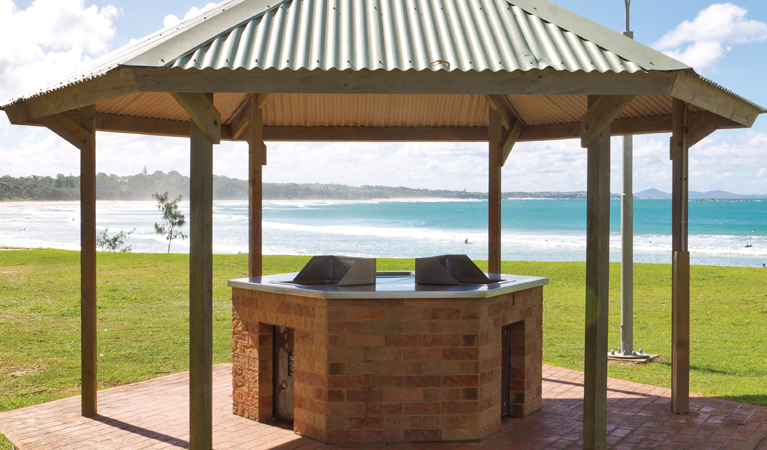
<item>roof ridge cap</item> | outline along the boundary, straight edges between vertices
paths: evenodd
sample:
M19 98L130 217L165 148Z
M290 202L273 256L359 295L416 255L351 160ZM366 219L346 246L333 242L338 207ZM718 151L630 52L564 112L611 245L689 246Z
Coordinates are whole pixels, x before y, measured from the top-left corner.
M506 0L507 3L520 8L526 12L575 34L601 47L614 53L625 60L633 62L646 71L669 71L692 70L692 68L684 63L625 36L620 33L553 3L548 0Z

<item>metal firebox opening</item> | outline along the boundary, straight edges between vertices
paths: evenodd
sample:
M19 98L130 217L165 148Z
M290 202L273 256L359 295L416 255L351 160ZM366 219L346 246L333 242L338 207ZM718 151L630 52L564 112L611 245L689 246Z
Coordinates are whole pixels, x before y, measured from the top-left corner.
M294 340L295 330L292 328L273 326L273 417L277 419L292 422L294 419L294 378L295 356Z

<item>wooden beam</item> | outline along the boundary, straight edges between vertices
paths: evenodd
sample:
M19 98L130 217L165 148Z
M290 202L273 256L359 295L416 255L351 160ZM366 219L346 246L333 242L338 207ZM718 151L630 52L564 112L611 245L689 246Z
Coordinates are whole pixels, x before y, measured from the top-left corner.
M593 106L589 107L581 122L581 145L585 148L590 146L593 141L597 139L603 134L605 130L609 130L612 123L626 106L633 100L635 96L613 96L603 95L595 98Z
M503 127L510 130L516 121L521 121L520 116L506 95L485 95L485 97L488 101L489 106L493 109L501 113Z
M213 144L219 144L221 140L221 117L212 100L208 98L205 94L200 94L172 92L172 95L183 109L189 114L191 121L195 123L199 129L203 131Z
M263 197L262 192L262 180L263 166L265 162L265 145L263 141L263 123L262 110L259 106L258 96L250 96L248 110L248 124L247 134L249 149L249 277L262 277L262 257L263 253L262 232L263 227L262 220Z
M78 121L73 120L63 113L41 118L36 121L45 126L77 148L81 150L89 150L93 145L95 137L93 129L89 130ZM93 125L90 121L88 125Z
M249 123L249 110L251 102L251 98L255 98L256 104L259 109L261 109L271 94L249 94L245 99L238 107L233 115L233 117L229 122L229 127L231 131L231 139L236 140L240 138L247 128Z
M341 141L349 142L487 142L488 128L480 126L474 127L317 127L263 126L264 141L292 141L323 142ZM97 130L109 132L147 134L172 137L189 137L189 122L163 119L140 118L107 114L97 114ZM230 126L223 125L221 130L222 140L229 141L246 141L244 133L234 139ZM29 123L25 125L40 125L33 123Z
M751 127L760 113L764 113L762 109L742 99L703 79L698 74L682 72L678 74L671 92L672 97L738 123L744 127Z
M622 73L574 72L558 71L554 69L509 72L475 71L399 71L307 70L285 71L274 69L262 70L208 71L201 77L199 72L180 69L154 68L133 69L139 89L144 92L207 92L211 91L236 93L338 93L427 94L570 95L669 95L676 79L676 73L651 72Z
M231 138L233 140L238 140L249 127L250 111L248 106L252 97L253 96L248 96L246 100L246 107L236 112L234 118L230 121L229 126Z
M500 111L489 108L489 152L488 205L488 273L501 273L501 213L502 197L501 174L502 144L502 120Z
M500 165L503 167L514 146L519 139L524 123L506 95L486 95L485 97L488 101L490 108L500 113L502 126L508 130L502 134L501 141Z
M503 145L502 143L501 159L500 166L504 166L513 148L518 141L521 134L522 128L522 124L520 120L515 120L510 128L504 135L502 139Z
M689 413L689 408L689 281L688 224L688 158L687 127L688 104L675 99L673 103L673 131L671 140L672 178L672 316L672 411L676 413Z
M82 392L81 412L83 416L95 416L97 412L97 334L96 235L96 153L94 115L94 107L83 107L80 111L79 126L91 136L83 141L80 151L80 170L81 182L80 186L81 234L81 358Z
M585 340L583 444L584 449L606 449L607 373L607 343L609 287L610 188L610 133L609 122L600 135L591 140L588 147L587 214L587 246ZM589 112L602 107L598 98L591 96L589 100Z
M213 145L213 140L195 121L190 124L191 155L190 164L190 317L190 450L212 449L212 265ZM205 94L206 102L199 106L203 111L193 111L194 115L205 115L208 111L204 104L213 104L213 94Z
M31 98L26 99L4 107L11 123L16 124L31 122L41 118L58 114L138 92L138 88L134 76L134 71L130 69L117 69L105 75L89 80L83 81L61 89Z
M335 141L356 142L487 142L488 136L488 127L473 127L293 127L269 126L264 128L264 140L269 141L284 141L331 142Z
M301 141L387 142L487 142L488 128L483 126L461 127L317 127L263 126L264 141ZM189 137L189 121L145 118L97 113L96 118L97 131L144 134L174 137ZM629 119L615 119L611 129L611 135L616 136L632 134L671 133L671 115ZM522 126L518 142L574 139L580 137L580 122L551 125L530 125ZM230 126L223 125L222 130L222 140L231 141L245 141L243 134L234 139ZM737 123L721 118L718 129L742 128ZM694 123L697 118L704 117L710 113L690 113L691 130L690 135L697 133ZM29 122L23 125L43 125Z
M177 137L190 137L190 132L189 121L184 121L136 117L110 114L98 113L96 116L96 124L97 130L102 131L124 133L133 133L147 135Z
M726 120L712 113L704 113L695 118L688 117L687 147L689 148L697 144L722 126Z

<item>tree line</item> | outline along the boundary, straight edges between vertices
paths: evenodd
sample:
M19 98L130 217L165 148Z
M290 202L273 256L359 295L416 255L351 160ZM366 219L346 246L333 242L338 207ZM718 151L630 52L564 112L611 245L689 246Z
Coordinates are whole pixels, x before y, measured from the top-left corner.
M487 193L447 190L436 190L383 186L363 186L359 187L336 184L302 183L263 183L263 196L264 200L363 200L413 198L436 198L478 200L487 199ZM190 179L176 171L166 173L159 171L150 174L145 170L139 174L128 176L100 173L96 177L97 200L150 200L155 193L167 191L170 196L189 198ZM0 201L55 201L78 200L80 195L80 176L58 174L56 177L44 176L13 177L9 176L0 177ZM214 200L248 200L248 182L243 180L213 175ZM503 193L503 198L586 198L585 192L509 192Z

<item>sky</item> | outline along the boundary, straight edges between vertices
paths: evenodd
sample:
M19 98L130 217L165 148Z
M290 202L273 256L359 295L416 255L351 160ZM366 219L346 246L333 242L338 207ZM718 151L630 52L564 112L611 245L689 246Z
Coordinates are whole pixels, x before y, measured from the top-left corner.
M183 0L0 0L0 102L65 76L91 60L213 5L207 1ZM736 0L729 2L702 0L632 0L631 5L631 27L636 40L690 64L699 73L761 105L767 106L767 3L763 0ZM418 188L487 191L487 143L268 143L269 153L264 182L305 182L404 186ZM767 117L761 116L752 129L719 131L691 149L689 185L695 191L723 190L744 194L767 194ZM580 191L586 187L586 153L577 140L517 144L503 170L503 191ZM79 151L46 129L10 125L4 113L0 113L0 176L79 174ZM186 139L98 133L97 171L126 176L146 170L176 171L189 175L189 145ZM650 188L671 191L671 165L668 159L668 134L636 136L634 146L634 192ZM625 0L557 0L553 2L619 32L625 29ZM247 146L243 143L223 143L214 149L214 173L242 179L247 179ZM621 192L622 155L620 138L613 139L611 192Z

